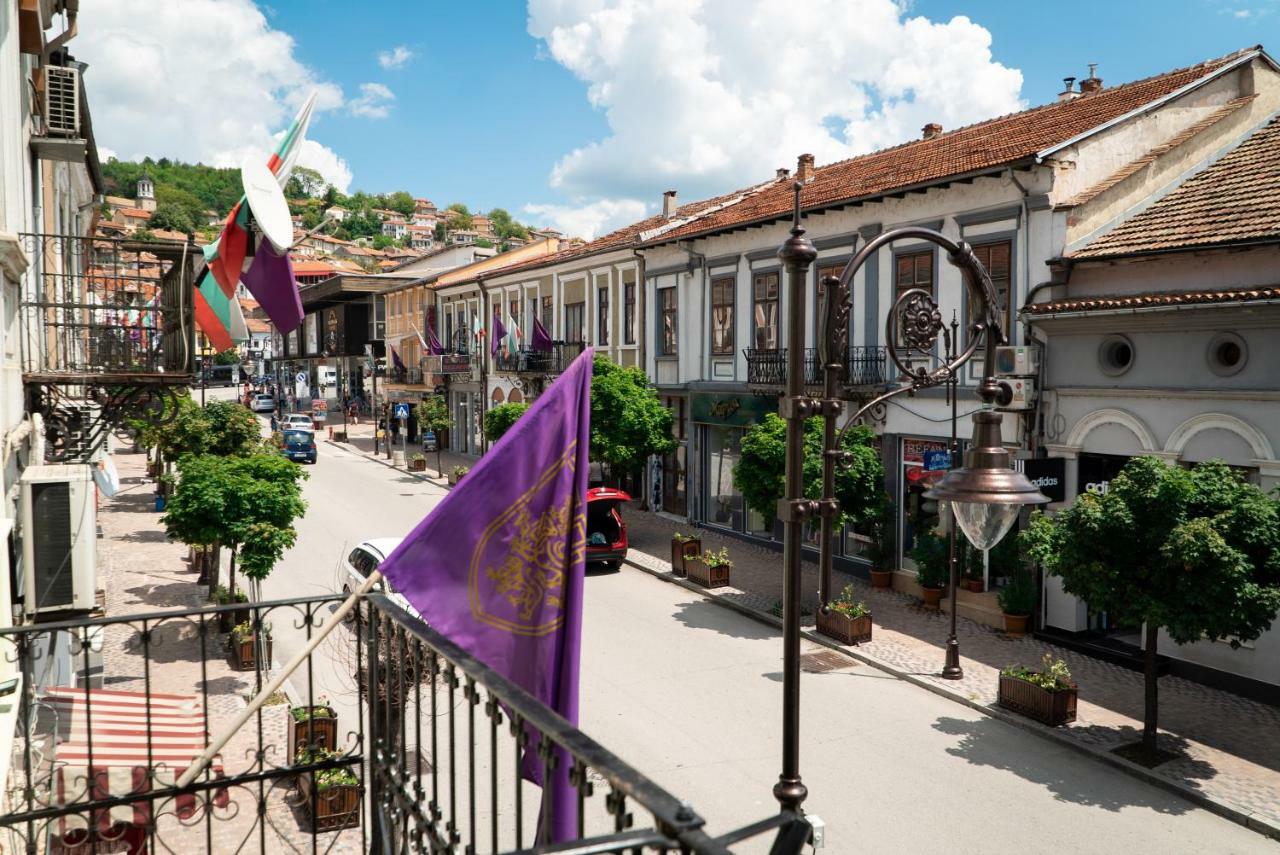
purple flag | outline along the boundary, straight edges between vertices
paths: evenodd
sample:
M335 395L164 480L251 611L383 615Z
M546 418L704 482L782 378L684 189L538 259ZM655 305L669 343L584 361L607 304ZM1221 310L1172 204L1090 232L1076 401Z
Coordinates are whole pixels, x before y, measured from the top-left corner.
M444 353L444 349L437 336L434 329L430 324L426 328L427 332L428 352L431 356L439 356Z
M585 548L592 352L589 347L531 406L463 479L378 568L432 627L535 696L574 725L578 723L578 689ZM573 839L577 831L577 795L567 776L572 760L563 750L549 786L552 812L543 818L553 843ZM523 757L522 775L542 785L543 766L534 737Z
M552 350L553 342L547 331L539 319L535 315L533 318L533 327L531 339L531 350L539 352L549 352Z
M493 330L490 348L492 356L496 355L501 345L501 341L506 335L506 330L497 312L495 312L493 318Z
M390 350L392 356L394 368L398 371L405 371L406 367L400 356L394 347L388 345L388 349Z
M303 309L289 254L277 255L266 240L258 240L256 253L249 269L241 274L240 280L259 303L271 321L283 336L300 327L303 319Z

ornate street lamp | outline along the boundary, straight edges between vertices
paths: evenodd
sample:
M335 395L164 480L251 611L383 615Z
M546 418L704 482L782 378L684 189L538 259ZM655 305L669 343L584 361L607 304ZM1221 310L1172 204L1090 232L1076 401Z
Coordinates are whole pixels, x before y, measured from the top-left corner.
M907 227L883 233L866 244L847 265L839 278L826 277L821 284L823 328L817 344L823 371L823 394L816 398L806 395L804 373L805 278L818 253L800 223L800 183L795 184L792 234L777 253L787 269L787 384L778 409L786 424L786 481L777 516L784 524L783 636L784 640L782 772L773 792L784 810L798 813L808 792L799 773L799 719L801 552L804 522L816 517L821 519L819 608L826 614L830 597L834 526L840 508L834 494L835 469L850 457L842 449L845 432L869 414L882 414L888 399L945 384L955 388L960 370L985 343L982 380L978 389L982 408L974 414L974 441L962 468L952 470L924 496L949 502L962 532L977 549L989 549L1008 532L1022 506L1049 502L1023 474L1011 470L1012 455L1002 446L997 402L1007 402L1009 390L995 379L995 345L1007 342L1000 320L1002 308L990 278L970 247L927 228ZM882 247L901 239L924 240L945 249L949 262L961 269L973 317L967 347L955 354L950 334L944 357L935 357L935 346L946 328L932 293L916 287L899 294L886 321L887 351L901 373L898 385L862 404L840 429L836 427L845 404L840 383L845 368L852 281L859 268ZM804 422L812 416L824 417L823 497L816 500L804 498ZM953 546L950 567L951 624L944 677L961 677L955 626L956 566Z

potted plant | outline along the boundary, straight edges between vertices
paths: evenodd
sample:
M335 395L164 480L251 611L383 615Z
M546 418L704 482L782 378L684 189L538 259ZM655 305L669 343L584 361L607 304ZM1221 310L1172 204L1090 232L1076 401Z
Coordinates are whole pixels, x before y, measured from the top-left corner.
M997 595L998 602L1003 612L1007 635L1019 637L1026 633L1029 619L1035 607L1037 599L1036 587L1030 573L1023 567L1017 567L1009 578L1008 584L998 590Z
M233 628L242 624L251 624L252 614L249 608L218 611L219 632L230 632ZM245 593L239 589L232 595L224 585L215 585L210 592L210 601L216 605L247 604L248 599Z
M414 453L410 459L410 467L411 471L425 471L426 467L426 458L424 454L420 453Z
M1070 672L1065 662L1045 653L1041 670L1037 671L1018 665L1007 666L999 673L998 704L1052 727L1072 722L1076 719L1078 687L1072 680Z
M981 565L975 566L971 564L965 571L961 584L966 590L977 593L982 593L985 589Z
M696 560L702 550L700 537L675 532L672 537L671 544L671 565L673 574L678 577L687 577L687 560Z
M873 589L888 589L892 587L893 565L894 561L893 522L896 517L894 504L886 500L876 509L868 520L870 528L870 542L867 549L866 556L871 563L870 576Z
M935 533L919 534L910 555L917 565L917 580L922 590L922 596L925 607L935 610L939 608L942 592L949 578L949 554L947 541Z
M467 467L460 465L455 465L450 471L448 477L448 483L451 485L455 485L470 471Z
M303 804L311 817L314 831L330 831L359 826L362 789L358 778L349 766L337 766L329 768L304 772L298 776L298 785ZM304 765L342 758L343 754L329 749L304 747L295 754L295 765Z
M872 640L872 618L870 609L865 602L856 599L854 585L847 585L837 599L829 603L827 609L819 609L816 621L818 631L845 644L852 644Z
M288 722L288 743L291 756L295 756L307 749L318 749L337 750L337 716L323 694L312 705L299 705L291 707Z
M257 664L258 638L251 623L247 621L234 626L230 637L233 666L240 671L254 670ZM262 636L264 660L264 664L269 664L272 654L271 633L269 625L264 624L262 628Z
M733 563L730 559L726 548L722 548L718 551L705 551L698 556L697 560L690 560L686 565L688 578L692 581L707 588L712 588L726 586L730 584L730 573Z

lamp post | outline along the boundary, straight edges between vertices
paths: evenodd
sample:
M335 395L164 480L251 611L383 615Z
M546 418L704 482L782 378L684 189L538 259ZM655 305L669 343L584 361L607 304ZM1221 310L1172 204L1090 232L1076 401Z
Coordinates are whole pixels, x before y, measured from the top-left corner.
M805 392L804 357L805 277L818 252L801 227L800 183L795 183L792 233L777 253L787 270L787 322L786 385L778 409L786 424L786 474L784 496L779 502L777 517L784 522L783 643L783 718L782 771L773 792L784 812L799 813L807 792L799 771L799 683L801 552L804 521L821 518L819 592L821 614L829 613L835 521L840 513L834 485L836 467L848 463L849 455L841 449L846 431L869 413L881 412L885 403L896 396L946 384L951 388L953 408L960 370L985 342L983 376L978 391L983 407L974 414L974 441L962 468L953 468L925 497L949 502L957 524L975 547L986 550L1007 533L1022 506L1049 501L1021 474L1011 470L1012 455L1000 442L1001 416L993 408L1010 391L994 378L995 344L1005 344L999 300L987 273L968 245L926 228L906 227L883 233L866 244L846 266L839 277L826 277L820 286L822 331L817 344L824 377L821 397L809 397ZM946 330L932 292L918 288L907 289L896 298L886 321L887 351L900 373L897 385L861 405L841 428L837 425L844 406L840 385L847 358L853 275L881 248L899 239L924 240L945 249L949 262L961 269L974 320L967 345L961 350L953 330L946 334L947 347L941 360L935 356L936 341ZM816 500L804 498L804 421L815 416L824 418L822 497ZM948 652L959 669L958 646L954 638L954 598ZM951 587L955 597L955 561L951 562Z

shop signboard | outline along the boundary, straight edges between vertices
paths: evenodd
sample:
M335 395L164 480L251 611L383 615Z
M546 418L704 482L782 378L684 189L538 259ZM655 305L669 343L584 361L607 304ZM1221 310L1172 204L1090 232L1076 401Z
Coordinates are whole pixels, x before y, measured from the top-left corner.
M902 438L902 461L905 479L908 485L929 485L943 478L946 467L935 469L928 467L928 462L931 458L935 461L943 457L949 458L948 442L910 438Z
M1130 458L1120 455L1081 453L1078 458L1077 495L1088 493L1103 495L1108 491L1110 482L1123 468Z
M950 468L951 462L951 456L949 451L943 450L926 450L923 455L923 463L925 469L931 471L946 470Z
M1023 472L1031 482L1052 502L1061 502L1066 500L1065 458L1036 458L1023 461Z
M777 412L776 399L745 394L696 394L691 396L691 417L693 422L731 426L748 427L762 422L768 413Z
M322 398L316 398L312 400L312 417L314 422L324 422L327 418L328 404L326 399Z

